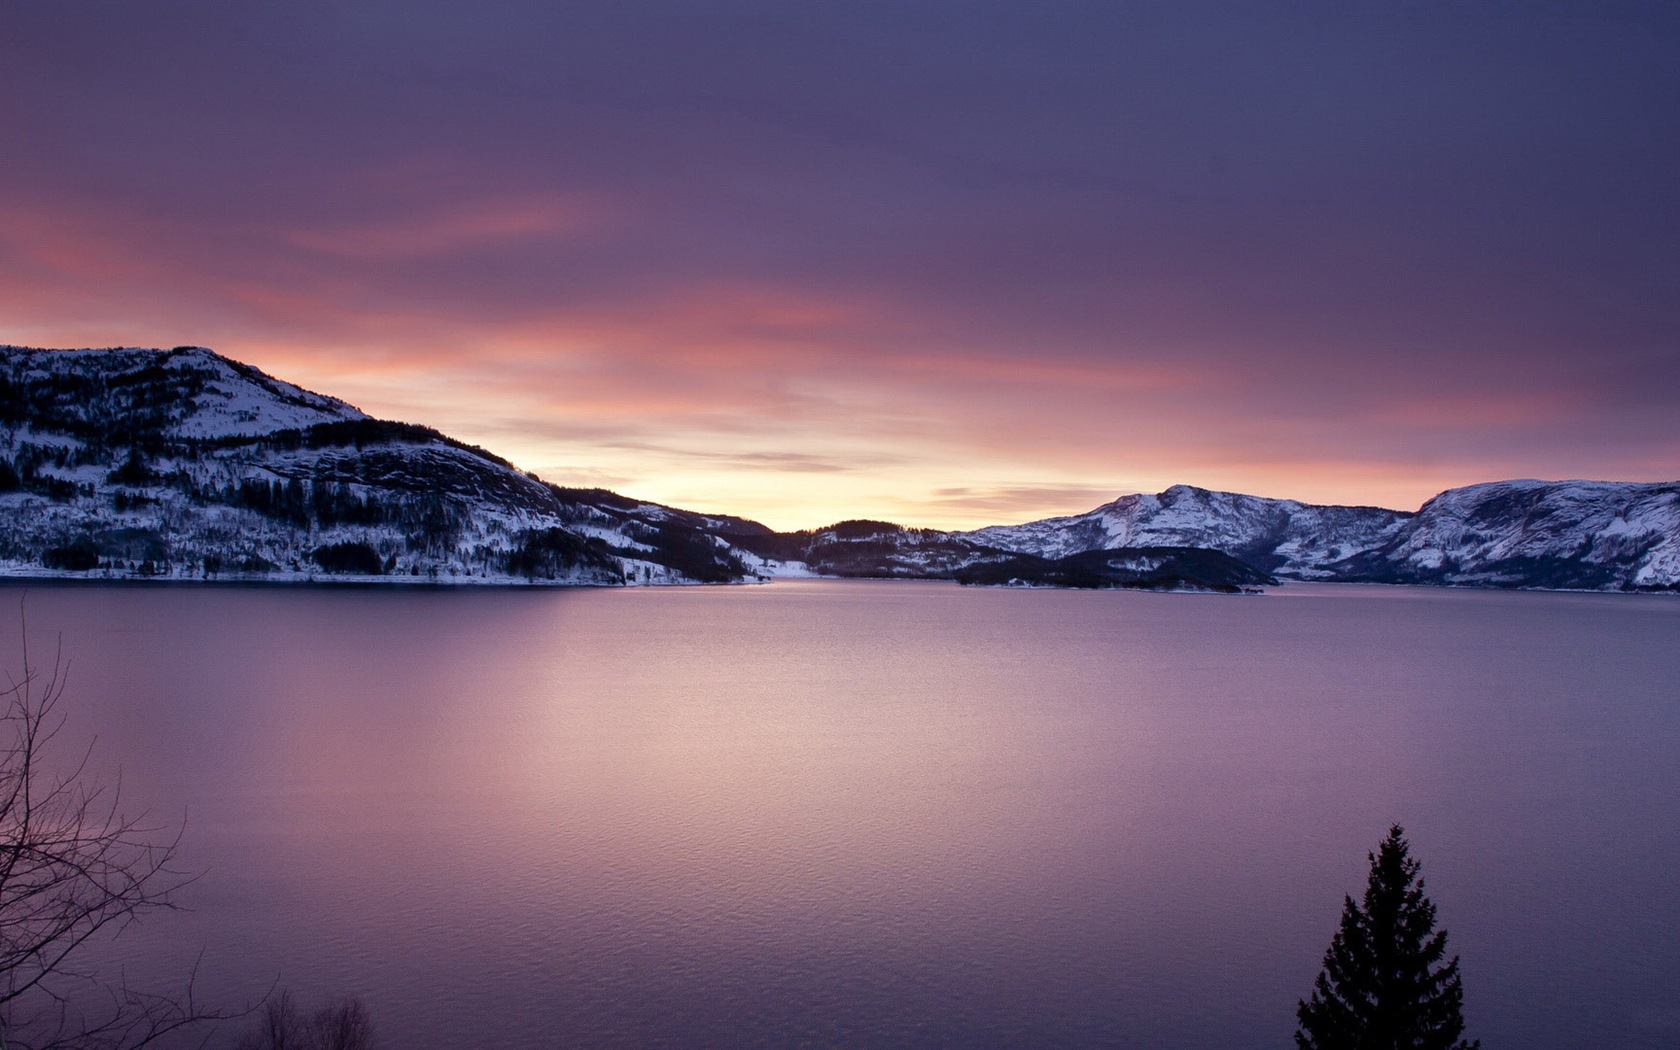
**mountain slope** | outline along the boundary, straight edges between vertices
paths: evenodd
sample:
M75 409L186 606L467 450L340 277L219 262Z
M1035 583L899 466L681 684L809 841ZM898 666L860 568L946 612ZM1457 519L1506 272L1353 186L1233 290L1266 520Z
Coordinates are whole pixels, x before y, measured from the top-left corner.
M34 351L0 346L0 423L88 439L108 441L198 439L262 434L332 422L368 419L366 415L342 401L309 392L203 348L181 347L168 351L140 349Z
M1181 486L1119 498L1085 514L955 533L858 520L798 533L777 533L745 519L675 510L600 490L553 487L488 452L420 426L377 420L339 400L313 393L201 348L51 351L0 346L0 574L294 580L329 579L578 584L733 582L784 573L1043 585L1227 589L1284 579L1610 590L1680 590L1680 484L1512 481L1450 489L1415 512L1317 505Z
M953 577L961 584L987 586L1045 586L1099 589L1188 590L1233 593L1256 591L1261 586L1278 582L1247 563L1219 551L1192 547L1131 547L1089 550L1054 559L1019 553L1004 560L979 562L958 570Z
M1412 515L1378 508L1324 506L1221 492L1180 485L1155 495L1127 495L1085 514L1018 525L989 527L963 534L975 541L1008 550L1056 559L1084 550L1141 547L1197 547L1222 551L1263 571L1300 579L1333 578L1330 566L1392 540Z
M730 536L732 543L774 562L801 564L817 575L863 578L948 579L958 570L985 561L1006 559L1010 553L972 541L959 534L927 529L913 529L881 521L849 520L820 529L752 536Z
M201 348L51 351L0 346L0 571L24 575L51 572L114 577L293 579L332 578L587 584L729 582L752 578L740 552L712 534L720 529L769 531L751 522L701 516L596 491L558 489L490 454L422 427L373 419L343 402L303 390Z
M1405 527L1387 541L1334 567L1336 578L1388 582L1593 589L1680 589L1680 483L1656 484L1521 480L1483 484L1447 491L1428 501Z
M1654 484L1532 480L1481 484L1443 492L1414 513L1363 507L1321 506L1178 486L1156 495L1128 495L1083 515L956 534L973 542L1054 560L1087 549L1188 546L1218 550L1280 577L1307 580L1606 590L1680 590L1680 483Z

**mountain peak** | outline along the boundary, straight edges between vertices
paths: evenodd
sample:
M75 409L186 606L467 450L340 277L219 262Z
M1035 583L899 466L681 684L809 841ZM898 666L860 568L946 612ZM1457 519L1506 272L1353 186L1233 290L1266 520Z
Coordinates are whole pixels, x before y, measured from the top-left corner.
M0 346L0 534L5 537L0 573L26 575L90 574L100 578L391 579L462 582L600 584L737 581L752 576L735 549L712 532L715 520L606 494L566 493L518 471L503 460L419 426L375 420L343 401L308 391L202 347L50 350ZM718 520L716 525L749 530L751 523Z
M217 439L302 429L323 423L368 419L363 412L338 399L310 392L203 347L78 349L54 350L0 346L0 380L6 384L0 395L15 405L15 414L27 414L36 427L71 430L115 428L117 433L180 439Z
M957 534L854 519L809 533L777 535L754 523L663 508L611 493L551 487L491 455L419 426L375 420L341 400L314 393L201 347L48 350L0 346L0 573L92 573L109 577L237 574L244 578L311 578L315 574L511 582L612 583L740 580L779 561L804 560L820 574L952 578L967 567L1028 557L1057 562L1091 552L1204 551L1239 560L1261 574L1298 579L1611 590L1680 588L1680 485L1522 479L1449 489L1414 512L1307 504L1178 484L1154 495L1128 494L1084 514ZM1060 568L1089 575L1100 558Z

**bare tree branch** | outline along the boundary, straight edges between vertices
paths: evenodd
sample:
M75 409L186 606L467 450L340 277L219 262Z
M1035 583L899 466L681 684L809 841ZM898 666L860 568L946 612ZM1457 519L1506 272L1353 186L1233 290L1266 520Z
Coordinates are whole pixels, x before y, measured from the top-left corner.
M22 623L22 673L5 672L6 688L0 691L0 1050L129 1050L150 1045L199 1023L237 1015L204 1007L195 997L196 964L182 991L162 994L134 989L123 975L100 974L81 966L82 951L93 942L112 938L143 915L175 908L173 894L193 879L175 866L183 829L123 813L120 783L108 789L87 777L92 744L66 772L53 774L44 758L66 723L60 709L69 670L59 640L49 671L37 669L29 655L26 621Z

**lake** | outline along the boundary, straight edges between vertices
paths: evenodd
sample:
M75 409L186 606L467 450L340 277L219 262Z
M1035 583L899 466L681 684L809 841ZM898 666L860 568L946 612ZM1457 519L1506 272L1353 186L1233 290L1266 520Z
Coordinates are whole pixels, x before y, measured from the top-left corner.
M260 997L277 981L303 999L361 995L389 1048L754 1046L1259 1048L1291 1046L1295 1012L1388 824L1403 823L1464 973L1468 1034L1495 1048L1674 1047L1680 1027L1680 599L1293 584L1260 597L967 589L940 583L785 581L766 586L615 590L417 590L33 585L24 601L36 662L59 634L71 665L65 742L97 740L91 772L121 779L126 804L186 822L181 863L203 875L181 895L188 912L158 916L108 950L140 981L182 973L203 953L199 992L230 1002ZM0 656L15 670L19 638L6 629ZM26 588L0 588L11 619Z

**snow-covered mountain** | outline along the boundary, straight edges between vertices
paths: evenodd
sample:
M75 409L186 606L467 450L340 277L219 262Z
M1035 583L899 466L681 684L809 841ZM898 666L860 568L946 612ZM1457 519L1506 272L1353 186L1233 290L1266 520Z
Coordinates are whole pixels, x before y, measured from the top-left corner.
M595 490L567 490L547 484L495 456L422 427L376 420L339 400L312 393L201 348L52 351L0 346L0 574L157 578L333 579L594 584L725 582L754 578L743 555L719 535L769 533L754 522L688 513Z
M771 562L797 565L816 575L867 578L948 579L959 570L983 561L1006 559L1010 553L969 540L956 533L910 528L882 521L848 520L819 529L755 536L732 537L733 542Z
M952 579L973 583L1240 589L1272 578L1612 590L1680 590L1680 484L1503 481L1447 491L1413 513L1369 507L1325 506L1177 486L1155 495L1125 495L1086 514L964 532L909 529L883 522L851 521L817 530L779 534L746 519L690 513L601 491L557 488L485 451L412 424L376 420L341 401L298 388L202 348L49 351L0 346L0 575L595 584L730 582L781 574Z
M1183 546L1216 549L1282 578L1310 580L1609 590L1680 590L1680 482L1659 484L1527 480L1481 484L1443 492L1414 513L1366 507L1321 506L1178 486L1156 495L1128 495L1083 515L977 530L955 536L989 546L1053 559L1088 549Z
M1084 550L1136 547L1196 547L1221 551L1266 572L1299 579L1332 578L1334 564L1388 542L1404 527L1411 514L1381 508L1325 506L1214 491L1181 485L1155 495L1127 495L1083 515L1050 519L1021 525L988 527L962 535L977 542L1007 550L1058 559Z
M167 352L134 348L15 353L16 348L6 347L6 383L35 399L29 409L39 420L50 420L57 429L109 434L154 434L165 439L216 439L302 429L321 424L369 419L364 413L337 399L312 393L199 347L181 347Z
M908 528L880 521L850 520L817 530L749 536L730 536L731 541L778 566L796 565L803 572L824 576L887 579L951 579L969 586L1026 586L1239 592L1278 581L1248 563L1214 550L1184 546L1081 549L1065 556L1046 556L984 544L972 534Z
M1335 578L1483 586L1589 589L1680 589L1680 482L1657 484L1520 480L1474 485L1445 492L1429 500L1398 532L1384 542L1335 566Z

